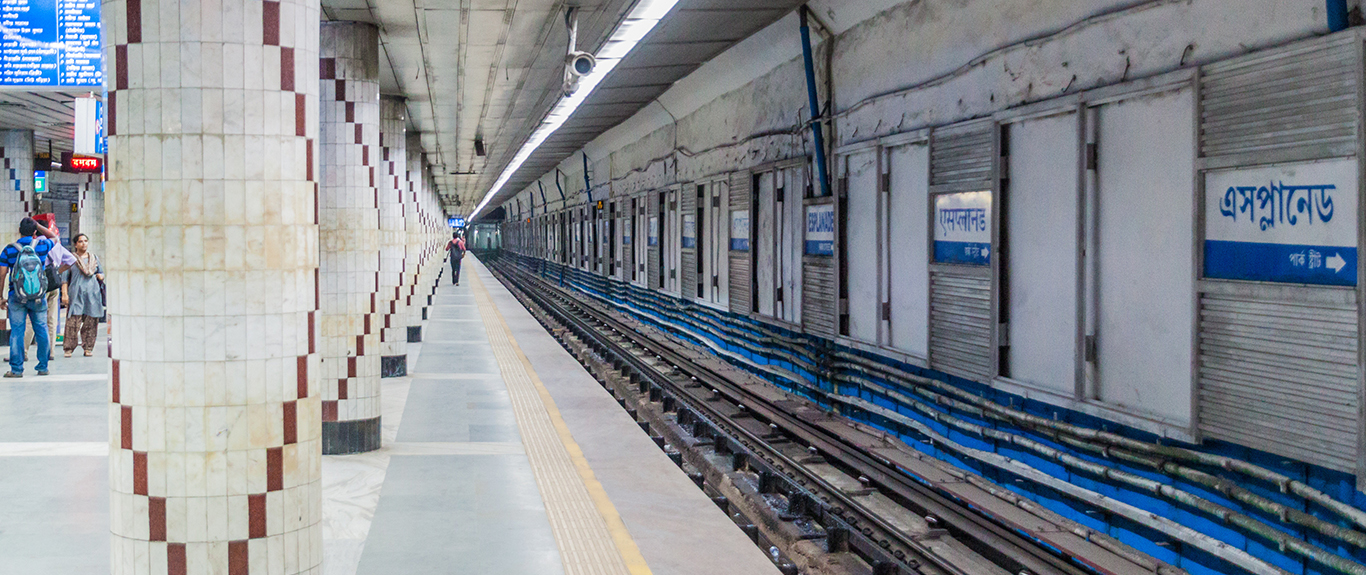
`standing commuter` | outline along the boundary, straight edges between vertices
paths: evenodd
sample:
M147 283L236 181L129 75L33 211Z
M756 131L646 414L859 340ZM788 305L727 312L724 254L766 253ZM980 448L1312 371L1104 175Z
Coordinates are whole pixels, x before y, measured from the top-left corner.
M50 216L46 218L34 217L40 226L45 226L58 237L53 242L53 246L44 262L48 290L46 298L47 304L46 320L48 328L49 342L49 360L53 359L56 347L55 340L58 329L59 308L58 304L63 284L60 270L65 270L75 262L75 256L63 246L60 240L60 230ZM25 345L24 356L27 360L28 348L34 345L35 339L34 331L28 331L25 335Z
M10 370L2 377L11 378L22 377L24 365L24 339L26 322L32 322L37 336L38 359L36 369L38 376L48 375L49 348L46 319L46 278L44 262L53 247L57 234L40 225L32 218L25 217L19 224L20 238L0 251L0 283L8 286L8 297L0 302L0 309L7 309L10 328Z
M452 239L448 244L446 249L450 252L450 256L453 273L453 285L459 285L460 272L461 268L461 261L466 251L465 243L459 232L455 232Z
M75 265L63 274L61 302L68 310L63 345L64 357L71 357L79 342L87 358L93 356L99 320L104 314L100 286L105 276L99 258L89 251L89 238L84 234L78 234L75 239Z

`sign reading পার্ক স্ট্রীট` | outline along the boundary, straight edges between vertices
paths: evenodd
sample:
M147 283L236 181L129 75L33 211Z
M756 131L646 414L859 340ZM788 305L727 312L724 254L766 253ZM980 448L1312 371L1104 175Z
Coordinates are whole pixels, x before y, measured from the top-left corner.
M940 194L934 197L934 262L941 263L985 266L990 264L991 248L991 208L992 196L990 191L972 191Z
M1205 207L1204 278L1323 285L1352 286L1357 285L1357 160L1345 159L1277 166L1225 170L1205 173Z

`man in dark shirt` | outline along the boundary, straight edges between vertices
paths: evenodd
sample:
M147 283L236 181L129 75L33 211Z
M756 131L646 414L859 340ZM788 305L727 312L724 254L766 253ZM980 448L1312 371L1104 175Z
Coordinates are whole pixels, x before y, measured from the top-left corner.
M10 371L3 375L7 378L22 377L24 366L24 337L26 329L26 321L33 322L38 356L36 373L41 376L48 375L48 364L50 352L46 318L47 299L41 298L33 302L20 301L12 288L8 288L8 297L0 302L0 309L7 309L10 328ZM13 244L6 246L0 253L0 285L9 285L9 275L19 256L19 246L32 244L37 257L46 262L49 253L53 248L57 235L31 218L26 217L19 223L20 238ZM68 266L64 266L58 271L64 271Z

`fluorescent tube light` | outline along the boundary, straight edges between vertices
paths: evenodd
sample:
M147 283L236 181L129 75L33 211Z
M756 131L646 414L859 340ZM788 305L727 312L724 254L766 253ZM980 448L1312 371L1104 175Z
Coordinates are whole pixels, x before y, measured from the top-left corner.
M561 98L518 151L468 218L472 222L542 143L564 124L595 89L620 62L673 8L680 0L640 0L622 22L620 22L600 51L596 55L597 65L593 72L580 79L577 91L571 96Z

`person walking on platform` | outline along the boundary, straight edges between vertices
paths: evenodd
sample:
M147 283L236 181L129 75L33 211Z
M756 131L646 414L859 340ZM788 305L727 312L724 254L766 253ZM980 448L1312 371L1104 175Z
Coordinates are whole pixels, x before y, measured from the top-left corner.
M61 294L62 305L69 308L63 340L64 357L71 357L79 342L87 358L93 356L99 320L104 314L101 298L100 284L105 278L99 258L89 251L89 240L87 234L78 234L75 239L75 266L64 273Z
M75 256L63 246L60 240L60 231L51 215L47 213L46 218L36 215L34 219L41 225L49 229L56 237L53 241L53 246L44 262L48 291L46 297L47 305L46 320L48 328L49 350L49 360L53 359L56 347L56 335L58 331L59 299L63 283L60 270L65 270L75 262ZM27 359L28 349L35 344L35 331L28 331L25 335L24 359Z
M50 353L46 319L46 284L47 280L44 264L58 234L38 224L34 219L26 217L19 224L20 238L0 251L0 283L8 286L8 297L0 302L0 309L7 309L10 328L10 370L2 377L11 378L22 377L24 366L24 339L26 322L32 322L37 341L38 357L36 371L39 376L48 375L48 358Z
M453 273L453 285L459 285L460 272L461 268L461 261L466 251L466 245L462 237L459 232L455 232L452 239L448 244L446 248L450 255L451 262Z

